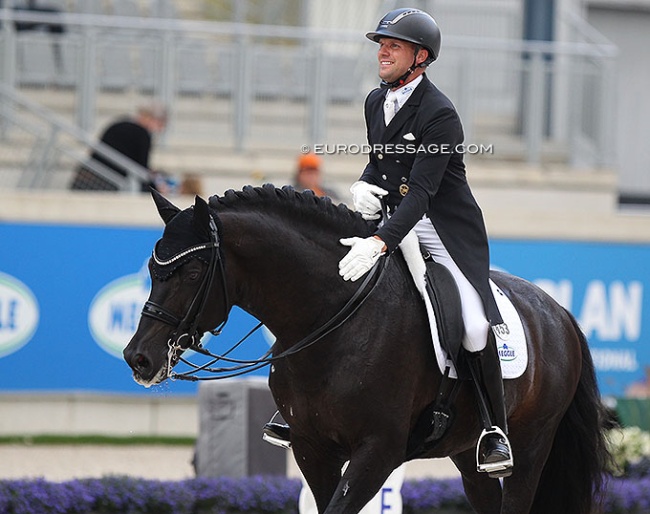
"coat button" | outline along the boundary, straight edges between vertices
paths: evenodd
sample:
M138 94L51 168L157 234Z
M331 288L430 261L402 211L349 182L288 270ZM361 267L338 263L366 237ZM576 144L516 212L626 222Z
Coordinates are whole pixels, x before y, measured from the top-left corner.
M382 179L385 180L387 180L387 176L384 174L383 176L382 174Z
M382 158L383 160L383 156L382 154L378 154L377 157L377 158L381 160Z

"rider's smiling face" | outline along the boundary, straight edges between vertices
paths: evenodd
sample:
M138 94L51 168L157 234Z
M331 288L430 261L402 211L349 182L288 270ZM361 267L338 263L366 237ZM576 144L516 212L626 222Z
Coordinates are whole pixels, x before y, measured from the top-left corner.
M395 81L405 74L408 69L413 65L415 49L416 47L413 43L393 38L381 38L379 41L379 48L377 53L379 68L379 77L383 80L390 83ZM417 59L418 64L424 61L427 56L427 51L422 49L418 52ZM415 78L416 74L411 78Z

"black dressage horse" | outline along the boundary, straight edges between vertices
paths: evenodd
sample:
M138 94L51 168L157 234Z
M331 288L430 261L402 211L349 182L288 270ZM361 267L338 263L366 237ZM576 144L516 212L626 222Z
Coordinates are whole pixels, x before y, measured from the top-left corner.
M367 285L342 281L336 265L346 251L339 238L371 235L374 226L345 207L307 193L268 185L209 198L209 204L197 197L193 206L182 211L154 191L154 199L166 226L149 263L153 287L136 332L123 353L138 383L149 386L167 379L185 349L196 344L202 334L224 323L232 306L237 305L265 324L276 335L269 384L279 411L290 426L294 456L315 497L320 513L355 514L375 495L392 471L406 460L422 418L437 393L442 376L436 363L424 305L399 251ZM461 472L466 494L475 511L482 514L587 514L595 511L608 455L603 434L603 413L588 344L572 316L539 288L519 278L495 271L492 278L518 309L528 342L529 364L522 377L505 382L509 429L514 457L514 474L501 482L476 471L475 447L481 428L471 384L462 381L455 403L455 421L444 436L416 458L450 457ZM353 310L347 307L360 288L366 290ZM350 463L341 475L344 462Z

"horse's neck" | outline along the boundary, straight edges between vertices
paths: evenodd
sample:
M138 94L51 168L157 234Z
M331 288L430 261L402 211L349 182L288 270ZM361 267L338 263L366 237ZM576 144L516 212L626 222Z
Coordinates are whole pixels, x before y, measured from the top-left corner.
M333 234L331 246L322 242L312 244L309 240L314 234L294 228L296 223L275 221L251 216L222 216L225 226L223 247L226 252L225 260L232 303L247 311L261 321L278 336L285 334L292 339L298 334L311 330L328 311L327 305L340 303L337 297L346 294L341 291L343 283L338 274L337 259L334 248L338 239Z

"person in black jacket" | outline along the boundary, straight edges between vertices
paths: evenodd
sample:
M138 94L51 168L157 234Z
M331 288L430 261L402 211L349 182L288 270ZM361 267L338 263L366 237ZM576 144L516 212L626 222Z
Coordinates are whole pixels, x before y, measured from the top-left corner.
M167 116L166 109L155 101L139 108L135 118L126 118L115 121L106 128L100 139L101 142L109 146L151 172L148 180L140 180L140 190L146 192L156 185L156 173L149 169L149 163L153 135L163 131L166 124ZM122 177L127 177L127 170L100 152L95 151L90 155L92 166L84 166L79 169L71 187L72 189L118 191L118 185L106 179L92 169L97 162L109 173L113 172Z
M367 220L379 219L380 197L384 197L392 215L371 237L342 239L340 243L351 248L339 264L339 271L344 280L356 281L369 271L382 254L394 251L408 232L414 229L420 242L436 261L448 268L456 281L460 294L465 334L463 345L468 352L477 397L488 406L480 416L485 428L479 437L477 469L497 478L509 476L512 472L513 458L507 435L507 419L500 365L495 337L490 325L497 325L503 322L489 285L489 247L483 216L467 182L462 150L464 138L462 124L452 102L430 82L425 73L426 67L438 58L441 42L440 30L433 18L422 10L404 8L391 11L382 18L376 30L365 35L379 44L378 57L380 86L368 95L364 108L370 154L368 163L359 180L351 186L354 206ZM265 425L265 439L285 447L289 434L288 427L275 423Z
M341 243L351 248L339 264L340 274L346 280L357 280L368 272L381 255L394 250L411 229L415 229L419 240L436 261L444 265L452 272L460 293L465 333L463 345L469 352L469 361L476 384L477 394L487 401L490 427L480 436L478 469L499 477L510 476L512 467L511 447L507 437L507 419L500 365L495 337L490 325L499 325L502 321L489 285L489 246L482 213L468 185L463 157L463 127L453 104L426 76L425 68L438 58L441 40L439 28L430 14L414 9L397 9L386 14L375 31L365 35L379 44L378 57L381 86L370 93L365 102L365 115L370 153L368 163L359 180L351 186L355 209L367 219L378 219L380 207L380 197L384 197L392 215L371 237L343 239Z

